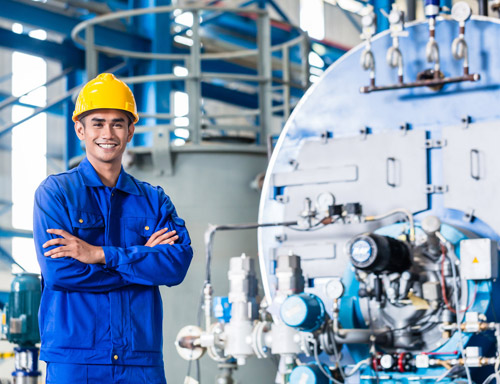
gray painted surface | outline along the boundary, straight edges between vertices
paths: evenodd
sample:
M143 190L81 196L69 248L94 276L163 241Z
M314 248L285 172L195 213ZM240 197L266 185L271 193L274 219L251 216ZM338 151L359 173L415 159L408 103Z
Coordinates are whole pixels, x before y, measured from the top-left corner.
M161 289L164 305L164 354L167 380L169 384L183 384L189 363L177 355L174 345L175 336L183 326L196 323L196 317L199 295L205 276L204 233L209 223L220 224L253 222L257 220L258 205L260 192L250 188L250 184L257 174L264 171L268 162L264 155L254 154L219 153L180 153L176 155L174 176L157 176L157 170L150 165L147 158L142 165L136 165L127 171L138 178L163 187L175 205L179 216L185 219L191 236L194 252L194 258L186 279L180 286ZM256 231L241 231L216 233L214 248L214 256L212 268L212 279L215 296L226 296L228 291L227 271L230 257L240 255L243 251L257 260ZM246 365L238 370L235 375L240 383L273 383L276 368L270 359L261 361L251 357ZM217 372L217 364L205 355L201 360L203 384L214 383ZM193 363L192 375L196 372Z

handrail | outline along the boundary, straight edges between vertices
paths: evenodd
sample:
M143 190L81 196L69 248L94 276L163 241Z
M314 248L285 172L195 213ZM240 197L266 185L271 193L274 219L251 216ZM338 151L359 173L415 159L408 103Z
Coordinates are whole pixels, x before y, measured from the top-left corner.
M211 7L172 6L157 6L159 7L143 8L121 11L96 17L82 22L75 26L71 33L72 39L83 46L85 46L85 40L79 37L79 33L88 27L97 25L101 23L118 19L140 16L149 14L168 13L179 9L185 12L214 11L221 12L251 14L262 16L268 14L266 10L256 9L231 8ZM94 45L95 49L99 50L103 48L103 46ZM135 54L135 51L127 51Z
M120 79L129 84L135 84L149 82L162 82L183 81L189 97L189 126L190 136L190 140L195 144L200 144L201 138L202 120L221 118L229 118L229 116L206 115L201 113L201 82L219 78L227 83L235 82L253 85L257 90L259 109L239 113L236 117L260 117L257 124L261 127L254 139L265 146L265 139L270 129L272 113L283 112L285 120L289 115L292 106L290 87L302 89L308 85L308 72L308 62L301 63L299 81L291 78L291 62L289 56L290 48L299 45L302 50L309 50L308 34L293 26L300 34L283 43L272 45L270 36L271 28L269 13L266 9L251 8L200 6L157 6L159 7L144 8L120 11L100 16L81 22L70 32L73 40L86 48L87 76L91 78L98 74L99 53L114 55L141 60L154 60L176 62L187 68L187 74L182 76L171 73L158 73L147 75L120 77ZM188 54L149 52L118 48L96 44L94 27L109 21L145 15L168 13L172 13L176 10L193 13L193 26L186 28L193 33L188 37L192 40ZM219 52L201 53L200 16L201 12L214 12L218 14L231 13L242 15L250 15L256 24L257 35L256 40L257 47ZM201 62L209 60L226 60L241 59L248 57L257 57L257 74L206 72L201 71ZM281 106L272 106L272 81L277 81L284 84L279 96L284 99ZM273 79L273 53L282 51L281 62L282 78ZM171 120L177 118L171 114L149 112L145 114L139 113L141 117L155 118L161 120ZM253 126L249 131L256 132Z
M0 103L0 110L17 102L23 97L43 87L50 85L64 77L70 73L75 68L71 67L68 67L70 68L66 68L63 72L58 75L55 76L44 83L37 86L30 90L25 92L22 94L18 96L11 96L1 102Z
M74 87L66 92L55 99L46 103L46 105L35 109L32 114L18 121L10 123L1 127L0 128L0 137L9 132L14 128L19 125L25 122L41 113L46 111L52 107L62 102L71 97L78 92L83 85L83 84ZM107 70L112 73L117 71L121 69L125 66L125 63L121 63ZM55 77L60 77L66 70L64 72ZM28 92L29 93L41 86L38 87Z

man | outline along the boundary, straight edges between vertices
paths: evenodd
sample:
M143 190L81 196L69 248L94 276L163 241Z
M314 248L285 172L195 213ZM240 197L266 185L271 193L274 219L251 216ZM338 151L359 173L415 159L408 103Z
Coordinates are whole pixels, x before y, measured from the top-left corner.
M102 74L86 84L79 94L73 116L77 136L85 143L86 157L76 169L46 178L36 191L34 213L34 239L42 275L42 299L39 314L39 320L42 344L40 358L47 362L47 384L147 384L165 384L162 353L162 303L158 285L172 286L181 283L185 276L192 257L190 239L183 220L179 218L171 201L161 188L137 180L123 171L121 162L127 143L131 141L138 118L134 97L127 85L110 74Z

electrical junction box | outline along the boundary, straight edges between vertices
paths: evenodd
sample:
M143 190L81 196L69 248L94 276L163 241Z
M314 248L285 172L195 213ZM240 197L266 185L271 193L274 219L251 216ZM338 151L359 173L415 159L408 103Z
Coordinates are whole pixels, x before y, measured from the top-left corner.
M498 277L498 257L497 242L490 239L469 239L460 241L460 258L461 278L468 280L484 280L496 278Z

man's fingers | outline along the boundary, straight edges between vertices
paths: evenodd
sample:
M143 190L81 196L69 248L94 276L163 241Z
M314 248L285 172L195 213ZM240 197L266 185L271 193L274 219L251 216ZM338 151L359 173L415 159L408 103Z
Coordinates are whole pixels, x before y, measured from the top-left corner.
M61 229L47 229L47 233L58 235L63 237L64 238L68 239L73 237L73 235L72 235L66 231Z
M174 244L177 239L178 241L179 236L175 235L177 236L170 237L167 239L166 239L159 243L160 244L168 244L172 245Z
M158 241L161 242L168 239L173 237L176 233L176 231L174 230L169 232L168 232L157 238L156 240L160 240Z
M65 253L70 249L66 246L60 246L62 247L58 247L44 253L44 256L51 257L52 257L57 254L61 253Z
M58 238L50 240L43 244L43 248L46 248L55 245L67 245L68 240L67 240L63 238Z
M61 252L60 253L50 256L50 258L55 259L65 257L72 257L69 253Z
M154 240L160 236L168 230L168 228L165 228L161 229L151 235L150 240Z

